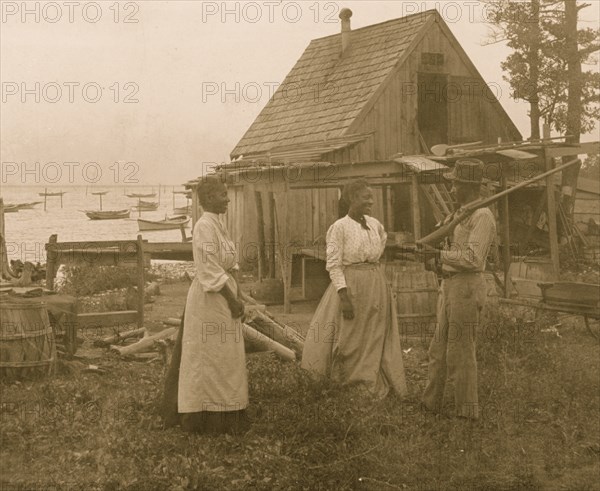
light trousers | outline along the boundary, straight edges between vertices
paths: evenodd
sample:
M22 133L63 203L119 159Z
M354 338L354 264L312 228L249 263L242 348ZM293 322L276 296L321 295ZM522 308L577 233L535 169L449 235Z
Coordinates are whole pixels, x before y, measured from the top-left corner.
M456 415L477 420L479 416L477 380L476 339L482 311L487 297L487 284L482 273L459 273L443 281L437 309L437 327L429 348L428 382L423 395L423 402L428 409L439 412L443 403L444 391L447 380L453 384Z

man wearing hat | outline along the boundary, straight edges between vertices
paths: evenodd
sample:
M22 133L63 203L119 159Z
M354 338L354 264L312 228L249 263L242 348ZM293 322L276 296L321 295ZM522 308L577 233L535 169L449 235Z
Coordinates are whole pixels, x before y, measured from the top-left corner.
M493 213L487 208L480 208L469 217L457 225L440 255L443 279L437 313L437 328L429 349L428 381L422 400L426 408L439 413L443 402L444 390L447 378L453 383L456 414L460 417L475 419L479 417L477 386L476 333L487 294L487 285L483 275L489 250L496 235L496 225ZM479 198L484 168L484 163L476 159L463 159L456 162L453 171L443 175L453 183L452 191L460 207Z

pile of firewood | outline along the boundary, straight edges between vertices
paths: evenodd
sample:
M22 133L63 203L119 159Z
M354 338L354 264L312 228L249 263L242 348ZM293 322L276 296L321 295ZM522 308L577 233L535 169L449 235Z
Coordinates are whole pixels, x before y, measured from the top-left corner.
M247 352L266 351L271 351L280 358L287 361L294 361L301 356L304 344L304 338L296 331L278 320L266 310L264 305L257 304L251 297L245 297L246 305L246 313L242 329ZM96 342L97 346L110 347L112 351L122 356L132 356L138 358L147 358L149 352L159 354L168 365L180 323L180 319L169 318L163 323L169 327L158 333L150 335L144 328L117 334ZM135 342L123 345L121 343L126 342L135 337L142 338Z

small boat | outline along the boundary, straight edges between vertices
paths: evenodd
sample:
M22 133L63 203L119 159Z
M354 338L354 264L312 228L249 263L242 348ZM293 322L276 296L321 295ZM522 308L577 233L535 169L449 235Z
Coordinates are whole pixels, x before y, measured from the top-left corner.
M182 215L191 216L192 212L191 206L187 206L175 208L173 209L173 213L176 215Z
M61 191L57 192L50 192L38 193L39 196L62 196L67 192Z
M133 209L137 210L146 211L153 211L158 209L159 204L156 202L151 202L147 201L139 200L137 205L133 206Z
M152 198L156 196L156 193L152 192L154 193L141 194L137 193L126 194L127 197L132 198Z
M19 206L16 204L5 204L3 208L4 213L14 213L19 211Z
M120 210L108 210L104 211L98 210L85 210L83 211L90 219L95 220L105 220L122 219L129 218L130 214L130 209L122 209Z
M17 204L16 206L17 206L19 210L24 209L32 209L39 204L43 203L43 201L36 201L34 202L30 202Z
M186 216L174 216L172 217L168 217L162 220L149 220L137 218L139 231L151 231L164 230L179 229L183 226L186 226L190 220L190 218Z
M173 213L176 215L183 215L192 216L192 207L190 203L191 197L191 191L184 190L186 191L172 191L173 195ZM186 206L182 207L175 207L175 194L184 195L187 201Z

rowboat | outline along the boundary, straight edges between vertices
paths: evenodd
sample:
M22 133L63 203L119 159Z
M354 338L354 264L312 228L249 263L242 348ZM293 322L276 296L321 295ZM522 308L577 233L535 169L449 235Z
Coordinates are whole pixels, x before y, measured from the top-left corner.
M90 219L95 220L105 220L120 219L129 218L130 214L130 209L122 209L120 210L108 210L104 211L94 210L89 210L83 211Z
M191 206L187 206L174 208L172 212L176 215L191 215L192 213Z
M138 204L138 205L131 207L135 210L148 211L152 211L157 210L159 206L157 202L151 202L140 200L139 199Z
M40 201L34 201L36 202L31 202L12 204L6 204L5 207L5 212L6 210L7 212L6 207L15 208L15 209L11 211L18 211L24 209L32 209L37 205L44 202Z
M192 216L192 208L190 203L191 197L191 191L184 190L186 191L172 191L173 195L173 213L176 215L183 215ZM187 201L186 206L182 207L175 207L175 195L185 195Z
M165 230L178 229L182 227L187 225L190 220L190 218L186 216L176 216L172 217L169 217L162 220L149 220L137 218L139 231L150 231Z
M62 191L58 192L47 192L47 191L43 193L38 193L39 196L62 196L67 192Z
M20 211L18 205L14 204L6 204L5 206L4 204L3 211L6 213L12 213Z
M130 194L126 194L127 197L132 198L152 198L156 196L156 193L138 194L140 193L132 193Z

